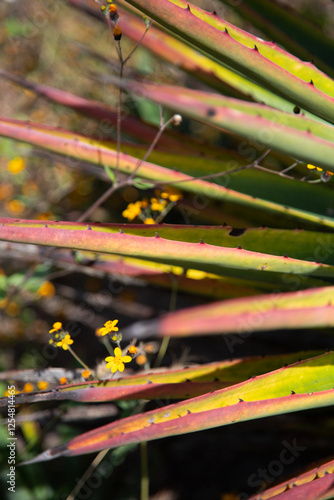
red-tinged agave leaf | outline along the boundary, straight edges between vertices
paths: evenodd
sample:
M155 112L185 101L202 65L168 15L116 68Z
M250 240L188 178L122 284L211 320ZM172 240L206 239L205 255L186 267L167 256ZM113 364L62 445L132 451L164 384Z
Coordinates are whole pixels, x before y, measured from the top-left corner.
M98 120L102 120L106 123L116 125L117 119L117 110L111 106L73 94L69 92L49 86L33 82L19 76L0 69L0 76L17 83L21 86L30 90L54 102L64 106L69 107L80 113ZM156 127L146 123L133 116L126 114L122 119L122 126L126 134L146 143L150 144L154 139L158 131ZM196 143L186 136L182 134L176 134L171 130L167 130L159 140L159 147L180 151L184 152L188 150L193 153L193 148ZM188 148L189 141L191 144Z
M120 420L83 434L56 448L45 452L33 459L24 463L32 463L48 460L62 456L73 456L93 452L112 447L175 435L183 434L248 420L308 409L334 405L334 389L329 389L333 386L334 366L334 356L331 352L308 360L302 361L269 373L251 379L236 385L178 403Z
M334 326L334 304L333 299L334 287L324 287L295 292L275 293L250 297L227 300L205 305L193 307L164 315L159 319L137 322L123 330L123 338L143 338L153 336L189 336L217 334L235 334L230 337L231 346L240 343L253 331L267 331L281 329L325 328Z
M274 496L274 500L329 500L334 498L334 473L328 474L320 478L315 479L311 482L298 486L293 483L289 489L279 494ZM272 498L271 496L267 497L265 492L250 498L249 500L262 500Z
M26 142L63 155L101 165L106 165L112 168L116 168L117 160L117 153L112 143L102 143L94 139L53 127L11 119L0 118L0 135L17 140ZM147 162L143 162L138 173L140 177L162 183L172 183L186 191L230 203L234 203L263 210L263 211L297 220L305 220L323 226L334 227L334 219L296 208L292 208L233 190L204 180L197 180L176 170L169 169ZM124 173L129 174L135 170L138 164L138 159L121 152L119 159L119 169Z
M184 0L127 0L127 3L137 8L167 28L174 33L215 58L259 84L275 92L293 103L330 122L334 123L334 82L311 64L303 62L275 46L241 30L219 18L216 13L208 13Z
M273 498L281 498L277 495L293 492L297 497L280 497L282 498L303 500L308 497L310 500L317 499L317 491L316 487L319 486L318 492L320 493L322 489L322 484L328 484L326 483L320 483L316 482L319 478L328 477L333 480L334 474L334 460L333 460L308 471L292 479L264 491L259 495L252 496L249 500L267 500ZM309 486L314 496L306 496L309 492L307 488L304 490L299 488L302 486ZM326 490L325 486L325 493L331 490ZM320 498L329 498L321 496Z
M261 104L249 103L217 94L174 86L160 85L128 81L123 81L122 86L128 90L173 109L177 112L231 133L240 135L248 140L254 141L267 147L309 163L315 164L334 172L333 156L334 152L334 127L329 124L321 123L299 115L294 115L277 110Z
M152 52L157 56L180 68L213 88L226 94L246 97L258 102L262 102L282 110L291 112L294 106L289 102L273 93L212 60L212 59L197 51L153 25L150 28L146 35L142 38L145 29L143 21L136 15L128 11L118 7L118 11L120 16L119 25L123 34ZM83 9L91 15L100 19L106 21L106 17L102 15L98 5L87 2L83 3L76 0L68 0L70 4Z
M144 237L121 233L102 232L99 224L81 224L65 222L46 223L42 221L19 221L4 219L0 219L0 240L82 250L128 256L136 258L194 269L225 276L231 276L244 279L246 271L248 280L262 281L284 285L287 274L300 275L299 284L314 286L323 284L316 279L334 278L334 267L329 265L249 251L238 248L228 248L205 244L204 242L192 243L163 239L158 234L153 237Z
M311 351L271 356L246 358L206 364L192 367L183 367L179 369L161 371L161 369L154 370L136 375L124 376L118 379L73 383L34 393L23 393L15 395L15 404L22 404L53 400L73 400L79 402L101 402L114 400L149 399L169 398L174 399L185 399L189 398L238 383L253 376L262 374L311 356L320 355L318 351ZM19 370L14 373L3 373L2 379L21 380ZM46 370L43 380L52 376L54 381L54 369L50 369L50 376ZM0 407L8 404L7 399L3 397L0 401ZM22 375L26 381L27 375L24 371Z
M295 10L293 3L283 5L275 0L245 0L242 2L235 3L228 0L218 0L221 2L235 9L241 17L245 19L267 36L270 40L274 40L283 47L291 52L303 61L311 61L320 69L333 77L332 58L334 47L334 41L317 25L312 20L307 18L304 12Z

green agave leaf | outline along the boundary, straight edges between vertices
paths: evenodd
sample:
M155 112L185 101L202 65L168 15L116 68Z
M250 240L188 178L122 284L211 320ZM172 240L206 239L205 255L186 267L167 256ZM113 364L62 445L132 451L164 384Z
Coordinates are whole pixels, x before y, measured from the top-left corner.
M314 164L334 172L334 163L332 157L334 149L334 127L311 120L301 116L297 116L275 110L264 105L249 103L211 93L177 87L126 81L122 85L127 89L175 110L179 113L183 113L190 117L224 130L237 134L245 138L303 161Z
M334 356L331 352L324 355L306 360L254 378L228 388L218 390L213 393L200 396L139 415L132 416L85 433L58 447L44 452L26 463L33 463L48 460L62 456L73 456L85 453L95 452L100 450L117 446L202 430L243 421L302 410L333 405L334 401L333 394Z
M112 143L105 143L68 131L52 127L11 119L0 118L0 135L29 143L54 152L100 165L106 165L116 169L117 153ZM241 193L203 180L195 179L182 173L147 162L143 162L140 168L139 174L143 178L162 183L172 183L186 191L206 196L211 198L254 208L296 220L304 220L323 226L334 227L334 219L330 217L320 216L311 212L290 207ZM120 171L129 174L135 170L139 160L121 152L119 163Z
M249 500L265 500L273 498L286 499L304 499L314 500L319 499L332 498L333 492L331 489L333 482L334 464L334 460L333 460L310 470L290 480L268 489L259 495L252 496ZM329 478L329 483L318 481L321 478ZM283 495L292 493L296 496L286 497ZM325 495L329 494L331 496L323 496L325 492ZM322 485L326 485L324 489Z
M327 183L315 184L287 178L254 168L246 168L235 173L227 173L235 169L240 169L248 165L246 158L230 150L223 150L219 153L217 152L216 158L203 157L203 155L183 154L157 150L150 154L149 161L167 168L173 169L177 166L178 170L188 175L198 177L221 172L227 172L225 176L217 179L213 178L212 181L239 192L293 207L308 211L310 207L310 199L312 199L312 211L327 216L334 207L334 202L331 182ZM123 144L122 150L137 158L142 157L145 153L144 147ZM271 165L264 160L261 165L271 169ZM300 172L303 168L306 176L309 171L305 167L299 166ZM248 153L252 149L244 142L240 147L246 146ZM272 226L276 220L274 219L266 225ZM285 166L291 165L291 160ZM255 150L251 153L255 156Z
M241 248L228 248L205 244L204 242L192 243L163 239L158 234L154 237L144 237L127 234L123 232L115 233L101 231L98 223L89 225L63 222L59 223L48 223L36 221L20 222L0 218L0 240L35 244L122 255L200 270L213 273L243 278L247 271L247 279L261 280L284 285L284 281L289 274L312 278L334 278L334 267L329 265L249 251ZM303 281L307 285L317 285L317 280ZM298 279L299 284L303 280Z
M241 30L219 18L215 12L208 13L184 0L126 0L129 4L137 8L177 35L183 38L198 48L250 79L293 103L330 122L334 123L334 81L309 63L305 63L282 50L272 43L266 42Z
M142 38L145 27L142 19L130 12L118 7L118 11L120 16L119 25L124 35L130 38L137 43L140 41L141 46L145 47L157 56L178 67L217 90L229 95L234 95L240 97L241 94L246 97L282 110L291 112L294 109L291 103L229 69L225 67L172 36L153 25L143 39ZM92 8L88 5L85 5L84 9L94 15L105 21L105 16L99 16L100 11L98 6ZM78 0L69 0L70 3L82 9L82 2L78 3Z
M315 351L311 352L303 352L273 356L236 359L229 361L217 362L191 367L183 367L182 369L166 371L152 370L143 374L122 377L118 379L84 382L60 386L55 389L32 393L17 394L15 400L16 404L22 404L53 400L71 400L83 402L100 402L114 400L143 399L182 399L194 397L202 394L238 383L251 377L255 374L259 375L297 361L306 357L315 356L321 353ZM7 406L7 398L0 398L0 406Z
M145 338L153 335L166 336L192 336L197 335L231 333L235 334L230 339L231 346L243 342L251 332L284 329L294 329L328 327L334 326L334 316L333 297L334 287L323 288L283 293L279 289L274 293L253 297L249 297L222 301L211 304L194 307L167 314L159 319L148 321L138 322L123 330L123 338ZM292 286L300 287L298 280L290 275L285 278Z
M294 10L293 5L283 6L274 1L268 2L264 0L245 0L237 6L233 1L227 0L221 0L219 1L235 9L240 16L244 18L268 37L283 46L304 61L312 61L316 66L329 75L333 76L332 59L332 52L334 48L334 43L330 38L325 36L317 26L301 15L301 13Z
M99 226L101 230L116 232L126 229L127 234L149 237L155 236L157 231L162 238L194 243L202 240L207 244L224 247L235 248L240 246L246 250L267 253L273 255L286 256L303 260L334 264L334 234L314 231L274 229L268 228L234 228L227 226L200 226L159 224L146 226L134 224L106 224Z
M245 0L237 5L232 0L218 0L221 2L235 9L239 15L251 22L253 26L259 29L272 40L273 39L300 58L305 61L312 61L316 66L324 71L328 74L333 74L333 60L334 40L327 35L325 36L321 28L298 12L294 8L293 4L283 5L274 0L269 1L263 0Z

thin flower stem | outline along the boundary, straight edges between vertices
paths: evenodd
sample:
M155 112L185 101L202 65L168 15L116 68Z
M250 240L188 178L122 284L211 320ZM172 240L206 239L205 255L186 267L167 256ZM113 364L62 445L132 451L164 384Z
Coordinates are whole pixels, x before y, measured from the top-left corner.
M143 500L149 500L149 484L148 463L147 442L145 441L140 443L140 447L141 467L141 494L140 499Z
M109 338L107 338L104 336L103 338L102 336L102 341L106 348L108 352L112 357L114 354L112 346L110 343Z
M139 161L137 165L133 171L130 175L128 179L128 181L132 180L138 171L142 164L150 155L156 146L161 136L169 124L173 121L173 117L172 117L165 123L163 123L162 112L161 106L159 106L160 118L160 126L158 131L150 146L147 150L143 158Z
M170 275L172 281L171 298L170 296L169 312L171 312L175 310L176 306L178 290L179 281L177 277L173 274ZM160 366L166 353L170 340L170 338L171 337L167 336L163 338L154 366L156 368Z
M91 372L91 370L80 358L73 350L68 344L68 349L69 351L73 356L79 363L80 364L87 370Z
M68 496L65 500L73 500L78 497L77 496L81 489L87 481L94 471L98 465L99 465L106 455L110 450L108 448L107 450L103 450L99 452L95 459L92 462L85 472L77 482L76 486Z
M114 183L113 185L109 187L106 192L99 197L84 213L77 219L77 222L81 222L89 218L89 216L115 192L120 186L121 188L121 184L118 184Z

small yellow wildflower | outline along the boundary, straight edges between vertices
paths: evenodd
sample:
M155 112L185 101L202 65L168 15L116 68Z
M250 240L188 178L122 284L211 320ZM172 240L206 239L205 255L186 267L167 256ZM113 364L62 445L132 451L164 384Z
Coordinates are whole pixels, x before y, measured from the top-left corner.
M127 207L122 213L122 216L130 221L136 218L141 212L142 206L142 202L140 201L138 201L134 203L130 203Z
M67 383L68 381L66 377L61 377L59 380L60 384L63 385Z
M4 397L7 397L15 395L20 393L21 392L16 389L15 388L14 393L13 395L13 391L11 388L9 391L9 389L4 392Z
M73 340L71 338L69 334L66 334L64 338L63 338L58 342L56 343L57 347L61 347L65 350L67 350L69 345L73 344Z
M123 372L125 367L124 364L132 361L132 358L129 356L122 356L122 352L120 348L116 347L114 350L114 355L116 356L109 356L105 358L106 363L107 361L106 369L110 368L112 373L115 373L118 369L118 371Z
M319 167L315 166L311 164L308 164L307 167L308 169L312 170L316 169L318 171L322 171L323 169Z
M53 324L53 329L50 330L49 333L57 332L62 329L62 324L61 322L57 322Z
M136 354L137 350L137 347L133 345L130 345L128 351L132 354Z
M42 297L51 297L55 295L55 288L54 286L51 282L47 281L40 286L40 287L36 293Z
M23 388L22 392L28 393L33 391L34 390L34 386L33 384L28 382L28 383L25 384Z
M5 208L7 212L12 214L15 215L20 215L25 209L25 205L20 200L14 199L5 203Z
M137 364L141 366L145 364L147 360L147 357L145 355L141 354L142 355L137 356L136 361Z
M44 381L39 381L37 384L38 389L42 391L42 390L46 390L47 389L49 385L48 382Z
M161 193L160 196L161 198L170 200L171 202L175 202L183 198L183 196L181 192L175 188L170 187L166 187Z
M155 352L157 351L155 350L157 350L155 345L151 343L148 343L144 345L144 349L146 353L151 354Z
M320 172L323 172L323 169L319 167L315 166L311 164L307 164L307 168L310 170L314 170L315 169ZM332 176L333 174L334 176L333 172L327 171L325 173Z
M144 220L144 224L155 224L155 222L153 218L148 218Z
M157 211L162 212L166 206L168 202L165 200L159 201L159 200L155 198L151 198L151 210L153 211Z
M19 157L16 157L14 158L8 162L7 168L10 173L14 175L16 175L23 171L24 170L26 166L25 161L23 158Z
M119 328L115 326L118 322L117 318L116 320L110 320L105 323L104 326L96 330L96 332L95 332L97 336L103 336L109 333L120 330L119 329Z
M91 371L86 369L85 371L84 369L81 375L84 379L86 379L90 377L91 373Z

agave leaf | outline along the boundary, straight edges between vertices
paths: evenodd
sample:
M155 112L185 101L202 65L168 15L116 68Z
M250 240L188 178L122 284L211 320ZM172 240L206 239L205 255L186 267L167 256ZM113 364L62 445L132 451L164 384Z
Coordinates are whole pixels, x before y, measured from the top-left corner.
M213 57L232 68L253 81L267 88L293 103L330 122L334 123L334 81L327 76L310 63L305 63L289 54L272 43L265 42L257 37L251 35L219 18L216 13L208 13L184 0L126 0L129 4L137 8L158 22L163 26Z
M252 25L259 29L272 40L273 39L298 57L305 61L312 61L319 68L329 74L333 75L333 60L334 40L328 36L324 36L324 34L320 27L295 10L293 4L283 5L274 0L269 1L263 0L245 0L237 5L233 1L227 0L218 0L221 2L237 10L238 15L250 21Z
M118 7L118 11L120 16L119 25L123 34L130 38L135 42L146 48L159 57L185 71L192 76L200 80L211 87L226 94L238 97L243 96L268 105L284 111L292 111L291 103L271 92L267 89L258 85L230 69L223 66L205 55L200 53L193 48L160 29L156 26L152 25L143 39L142 36L145 28L142 19L130 12ZM76 0L68 0L70 4L74 5L105 21L105 16L101 16L98 5L94 6L84 5Z
M80 113L98 120L102 120L105 125L116 125L117 119L117 109L97 101L78 96L69 92L46 85L36 83L19 76L0 69L0 76L16 83L23 87L35 92L35 93L63 106L69 107ZM127 113L122 119L122 128L126 130L126 134L146 143L151 143L156 135L158 130L155 126L148 124ZM187 148L187 136L177 137L171 130L167 130L162 136L159 141L159 145L164 148L182 151L183 153ZM193 144L189 147L189 151L193 152ZM192 143L191 139L188 140Z
M132 416L85 433L58 447L44 452L26 463L33 463L48 460L62 456L73 456L122 445L182 434L248 420L319 407L330 406L334 404L332 384L334 373L334 356L331 352L314 358L309 359L251 379L228 388L218 390L211 394L207 394L142 414Z
M279 368L284 365L299 361L304 358L321 354L314 351L312 352L302 352L272 356L237 359L229 361L217 362L167 371L153 370L142 374L127 376L117 379L74 383L60 386L55 389L32 393L25 393L17 394L15 398L15 404L22 404L53 400L73 400L79 402L98 402L129 399L157 399L161 398L180 399L190 398L237 383L252 377L255 373L259 375ZM8 405L7 398L0 398L0 407ZM19 380L20 372L15 372L15 380ZM6 380L11 377L8 373L8 377L2 376Z
M312 481L302 485L294 486L286 491L274 496L276 500L328 500L333 499L334 491L334 474L327 474L320 478L316 478ZM274 498L270 496L266 496L266 491L264 494L253 496L255 497L250 497L250 500L263 500L269 498Z
M264 105L250 103L202 91L187 89L181 87L150 84L129 81L122 83L124 87L142 96L157 102L195 119L241 136L248 140L256 142L308 163L314 164L334 172L334 163L332 157L334 149L334 127L330 125L319 123L301 116L297 116L275 110Z
M306 286L314 286L318 283L314 278L334 278L334 267L329 265L289 258L284 256L278 256L248 251L241 248L228 248L205 244L204 242L192 243L162 239L158 234L154 237L135 236L121 232L115 234L101 231L98 224L89 225L63 222L59 223L48 223L36 221L20 222L14 221L10 222L6 219L0 219L0 240L43 245L122 255L189 268L222 275L243 278L247 271L247 279L275 283L284 284L284 276L294 275L313 278L303 282ZM298 278L298 284L303 281Z
M331 482L328 483L320 481L318 484L318 479L328 477L333 483L334 463L334 459L333 461L327 462L300 475L264 491L259 495L252 496L249 500L267 500L272 498L289 499L302 499L306 498L311 500L331 498L333 494L331 487ZM282 495L290 493L298 496L285 497ZM331 496L323 496L324 493ZM323 489L323 485L326 485L324 491Z
M32 144L54 152L74 158L108 166L115 169L117 154L112 143L105 143L68 131L44 125L39 125L12 119L0 118L0 135ZM142 162L139 173L141 177L162 183L172 183L189 192L196 193L226 202L239 204L263 210L267 212L299 220L304 220L324 226L334 227L334 219L283 205L244 194L235 191L206 181L192 178L175 170L167 169L148 162ZM139 160L121 152L119 163L120 171L129 174L135 169Z
M143 338L154 335L165 336L191 336L196 335L230 333L237 334L230 339L231 345L241 343L252 331L262 331L282 329L295 329L319 327L334 327L334 308L332 302L334 287L326 287L317 289L310 289L296 292L274 293L252 297L227 300L205 305L193 307L164 315L162 318L135 323L123 331L124 338ZM301 285L290 275L287 279L292 287Z
M158 231L160 237L171 240L182 242L197 243L202 240L207 244L223 247L236 248L240 246L244 249L254 252L261 252L279 256L287 256L293 258L330 264L334 265L334 234L314 231L261 228L234 228L227 226L201 226L162 224L145 225L141 224L114 224L102 224L91 226L100 231L117 234L121 230L128 234L145 237L154 237ZM86 229L86 225L73 223L73 229ZM3 222L14 222L10 219L0 219ZM53 227L58 227L56 223L51 223Z

